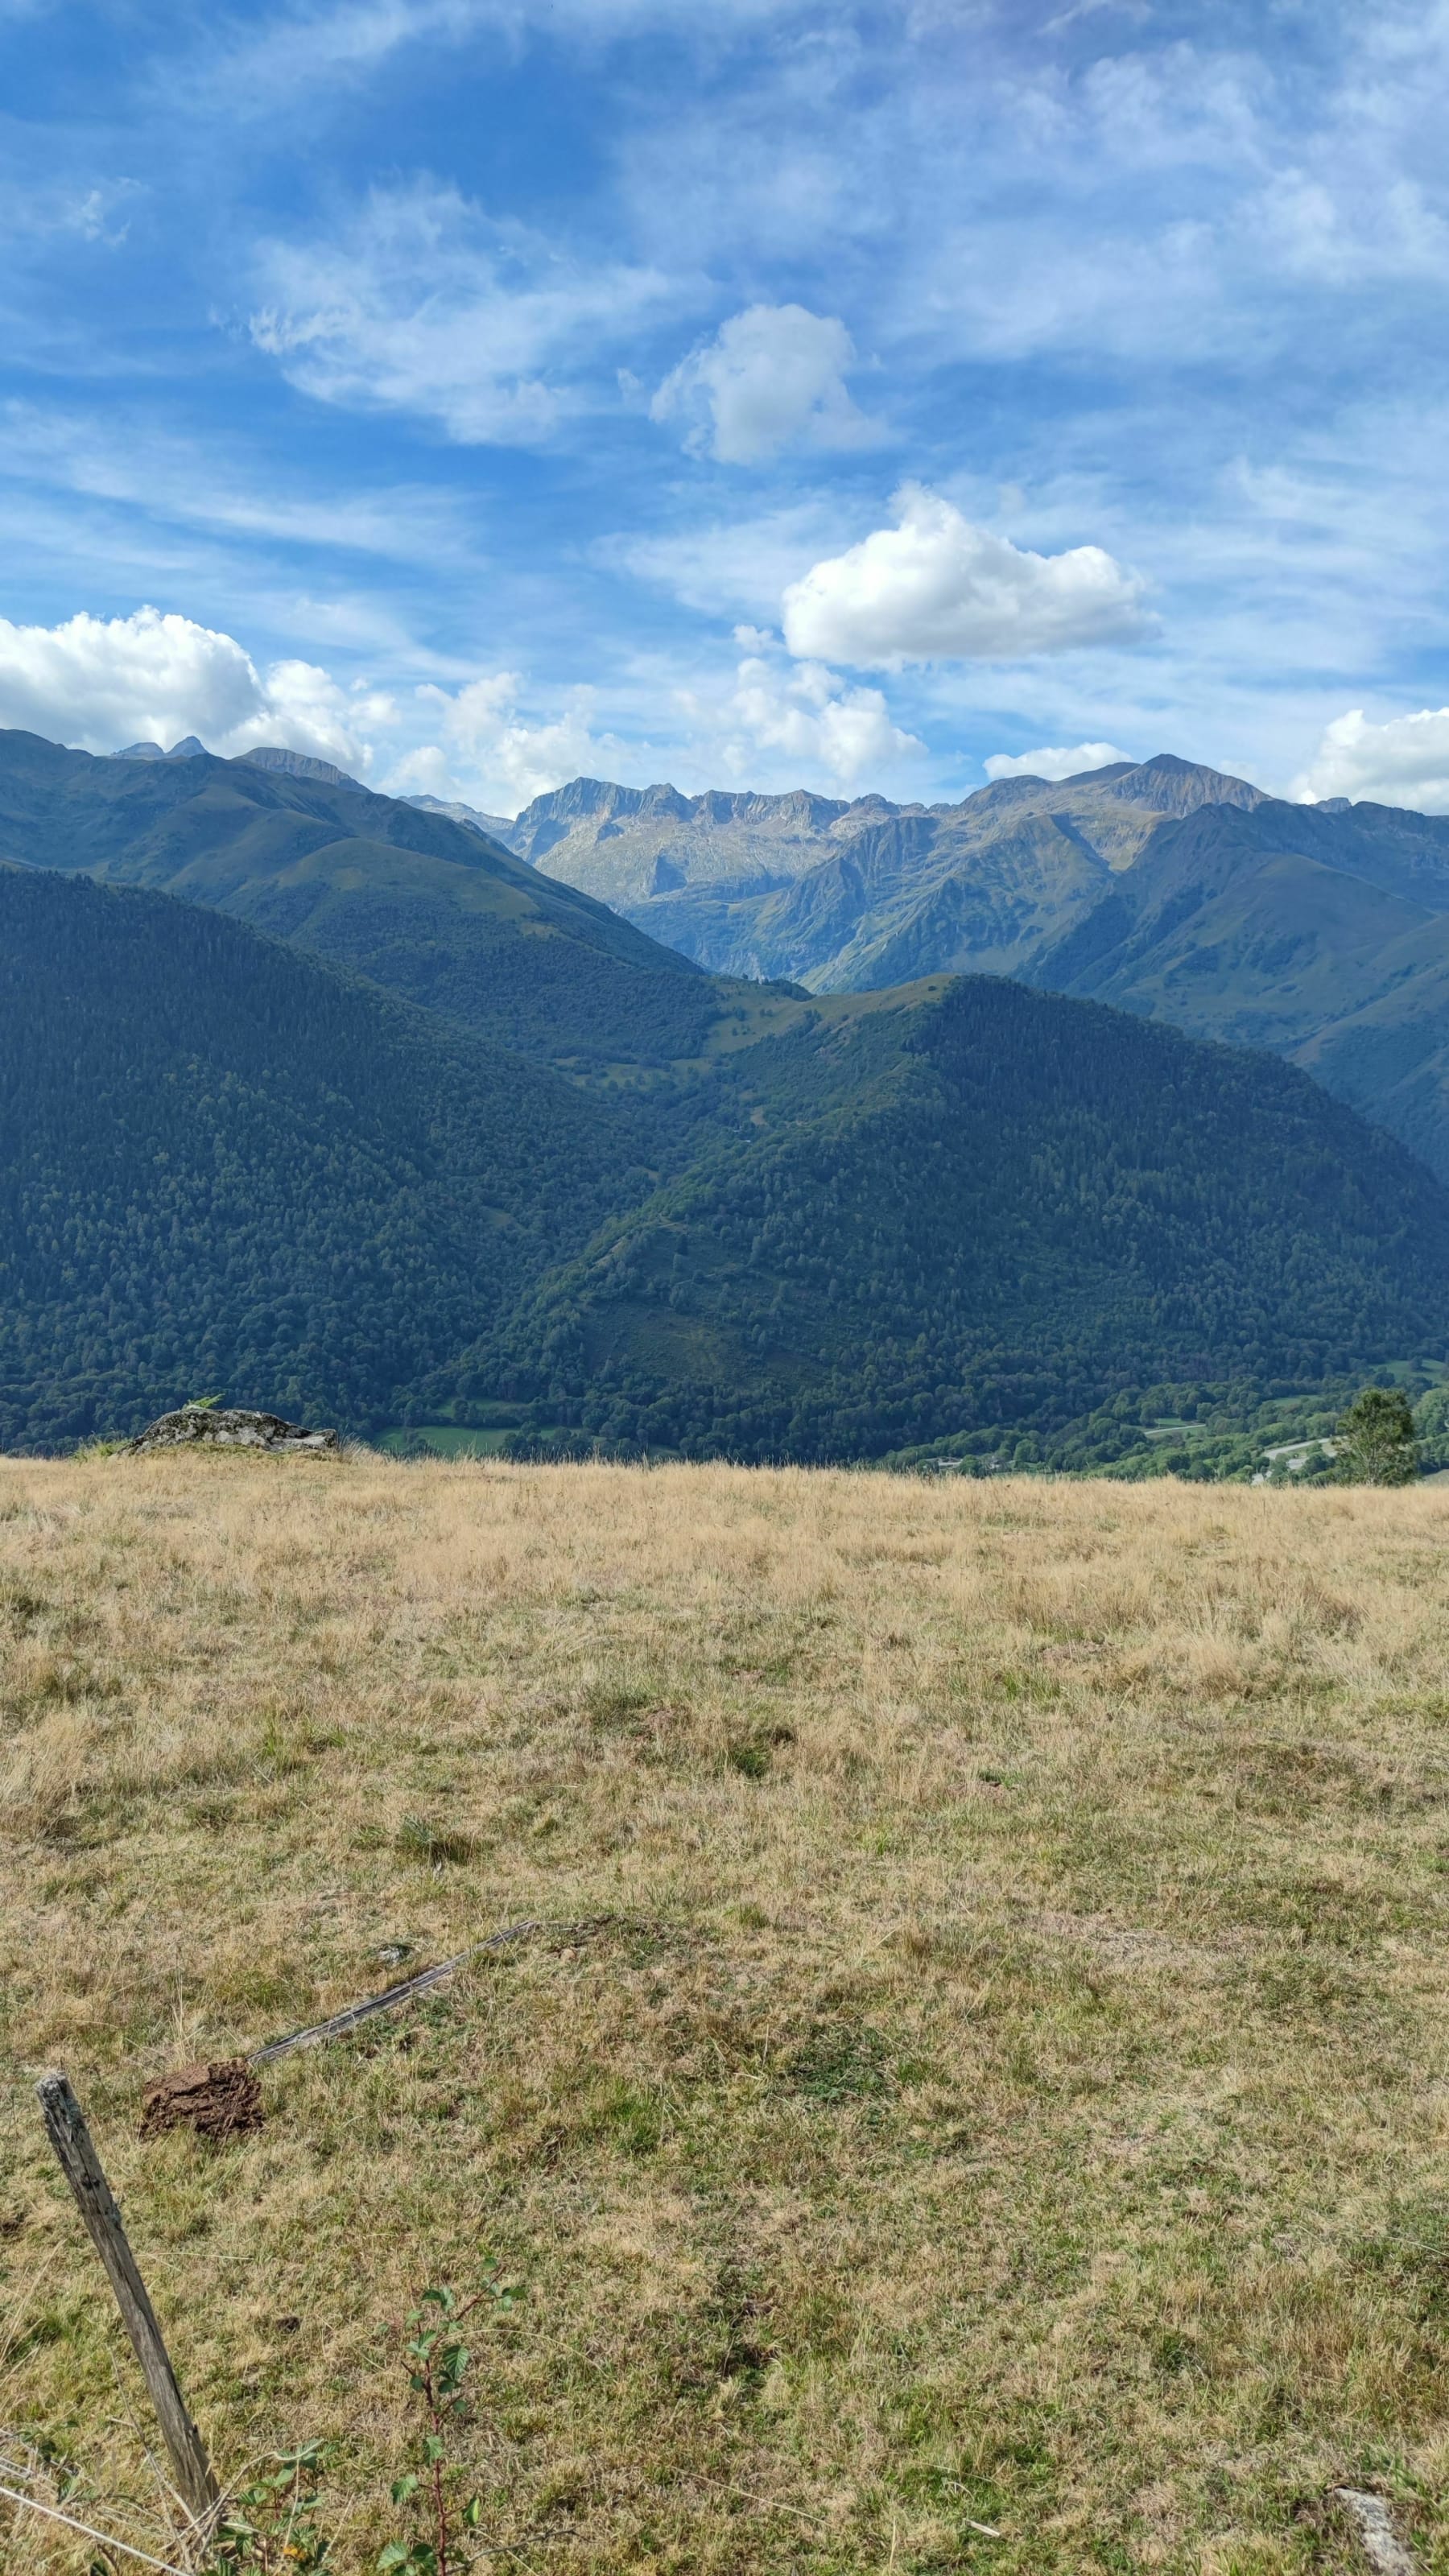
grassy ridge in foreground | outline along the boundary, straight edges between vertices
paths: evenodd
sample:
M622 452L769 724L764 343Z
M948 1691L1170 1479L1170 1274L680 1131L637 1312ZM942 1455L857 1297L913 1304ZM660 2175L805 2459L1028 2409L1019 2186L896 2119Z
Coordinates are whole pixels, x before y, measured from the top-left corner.
M339 2570L371 2566L405 2429L389 2327L424 2281L469 2281L485 2246L528 2285L527 2303L478 2345L481 2405L465 2449L484 2498L484 2566L594 2576L635 2571L1212 2570L1244 2576L1355 2563L1318 2502L1336 2477L1386 2480L1436 2568L1449 2542L1444 2091L1449 1568L1441 1491L1260 1493L677 1468L655 1471L213 1461L0 1464L0 1677L6 1732L0 2004L13 2066L0 2129L0 2420L51 2435L103 2493L152 2494L126 2414L140 2400L94 2264L41 2143L28 2075L62 2061L90 2109L198 2415L229 2467L271 2441L329 2434ZM142 2085L167 2064L250 2044L347 2001L474 1933L527 1914L627 1921L487 1967L401 2022L268 2070L266 2130L225 2149L134 2139ZM429 1821L471 1858L427 1867Z

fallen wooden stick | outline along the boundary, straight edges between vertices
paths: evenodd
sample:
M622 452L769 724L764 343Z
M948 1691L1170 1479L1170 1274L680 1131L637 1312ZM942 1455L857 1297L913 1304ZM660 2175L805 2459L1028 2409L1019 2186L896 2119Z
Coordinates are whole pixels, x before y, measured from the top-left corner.
M249 2064L266 2064L293 2051L346 2034L376 2014L391 2010L436 1986L480 1954L501 1948L534 1933L552 1928L540 1920L530 1919L509 1927L363 2001L322 2021L250 2052Z
M1416 2563L1410 2551L1395 2533L1388 2509L1382 2498L1371 2492L1341 2487L1331 2490L1332 2499L1342 2506L1357 2528L1364 2554L1377 2576L1417 2576Z

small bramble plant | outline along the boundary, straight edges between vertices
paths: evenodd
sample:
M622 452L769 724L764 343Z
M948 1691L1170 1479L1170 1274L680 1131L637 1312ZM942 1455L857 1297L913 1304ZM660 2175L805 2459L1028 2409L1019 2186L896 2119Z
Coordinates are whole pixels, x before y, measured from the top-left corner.
M460 2507L455 2502L458 2466L449 2460L449 2430L463 2418L466 2407L465 2380L473 2358L460 2333L466 2318L486 2304L505 2314L523 2294L517 2286L502 2281L495 2261L485 2263L482 2284L473 2297L460 2304L451 2286L428 2288L408 2319L409 2338L404 2349L411 2389L421 2400L427 2423L418 2443L419 2466L392 2483L392 2503L413 2506L426 2527L411 2539L390 2541L377 2560L378 2576L450 2576L465 2560L466 2537L478 2531L482 2502L475 2492Z
M209 2564L216 2571L256 2570L256 2576L314 2576L326 2567L330 2542L316 2527L320 2500L316 2489L323 2455L323 2443L314 2440L293 2451L275 2455L271 2469L229 2500L218 2523Z

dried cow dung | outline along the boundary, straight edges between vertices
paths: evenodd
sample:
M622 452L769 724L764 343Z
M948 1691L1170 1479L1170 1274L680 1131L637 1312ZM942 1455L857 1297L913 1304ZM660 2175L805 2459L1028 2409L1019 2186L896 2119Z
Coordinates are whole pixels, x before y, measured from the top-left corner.
M244 2059L195 2063L155 2080L145 2091L140 2132L144 2139L186 2124L203 2137L223 2139L262 2127L264 2116L260 2084Z

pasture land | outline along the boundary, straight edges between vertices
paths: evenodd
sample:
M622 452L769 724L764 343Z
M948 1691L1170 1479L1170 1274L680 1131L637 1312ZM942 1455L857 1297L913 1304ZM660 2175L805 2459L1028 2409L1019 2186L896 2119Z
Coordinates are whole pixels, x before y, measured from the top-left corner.
M89 2111L194 2409L228 2473L270 2446L325 2435L336 2568L366 2570L399 2522L387 2499L411 2431L395 2323L430 2281L468 2289L492 2252L527 2296L476 2338L478 2402L461 2450L483 2500L478 2563L499 2576L878 2576L1066 2576L1142 2568L1246 2576L1356 2564L1324 2491L1344 2476L1383 2489L1430 2570L1449 2567L1449 1506L1444 1489L1292 1491L790 1472L172 1458L0 1463L0 1681L4 1722L0 1916L0 2420L80 2466L98 2517L159 2534L139 2380L38 2125L33 2075L63 2063ZM351 2039L264 2069L266 2128L227 2146L136 2136L143 2086L170 2065L247 2049L523 1917L554 1926ZM1 2521L0 2561L83 2570L91 2553Z

